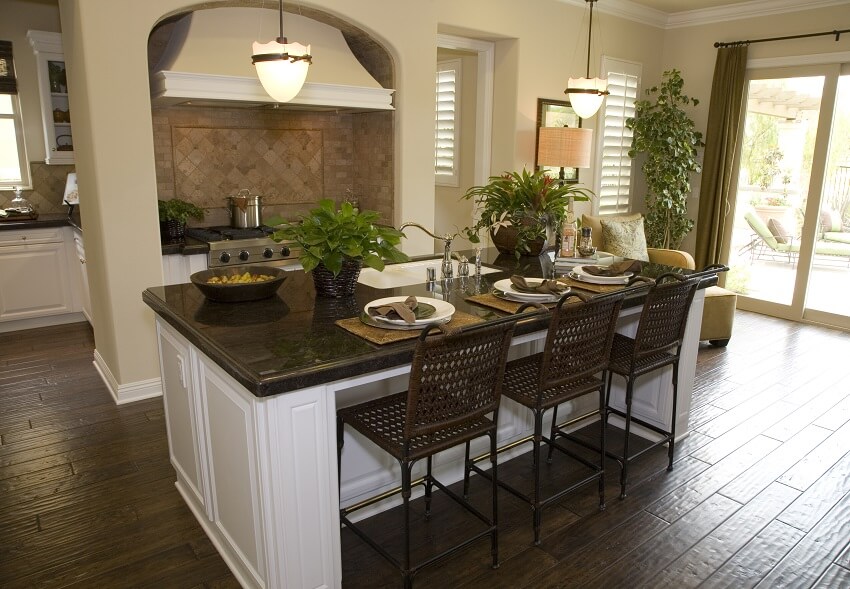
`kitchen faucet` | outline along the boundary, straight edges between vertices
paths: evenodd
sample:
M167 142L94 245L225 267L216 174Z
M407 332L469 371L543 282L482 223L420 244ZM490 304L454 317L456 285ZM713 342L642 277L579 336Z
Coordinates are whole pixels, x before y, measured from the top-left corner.
M444 243L444 254L441 269L441 278L447 278L449 279L453 277L453 269L451 257L451 245L454 235L446 234L443 237L436 235L418 223L412 222L405 222L400 226L399 230L402 231L407 227L416 227L435 239L442 240Z

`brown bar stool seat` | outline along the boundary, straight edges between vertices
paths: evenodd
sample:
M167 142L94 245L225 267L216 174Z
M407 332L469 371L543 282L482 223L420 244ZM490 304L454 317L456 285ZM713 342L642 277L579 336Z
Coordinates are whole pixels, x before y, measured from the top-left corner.
M466 500L448 489L432 475L432 457L439 452L466 443L468 456L470 440L485 436L490 437L490 460L494 474L497 467L496 428L503 374L515 320L509 319L482 327L474 326L452 334L427 336L434 326L424 329L416 345L407 391L338 410L338 449L340 461L343 447L343 429L346 424L363 435L396 459L400 463L404 537L403 556L400 562L348 518L350 513L375 502L364 501L354 507L340 509L340 521L400 570L405 587L412 587L412 577L423 567L431 564L483 537L490 535L492 566L498 567L497 486L492 484L492 514L485 516ZM445 551L415 565L410 562L410 505L411 487L422 483L425 491L425 517L430 515L432 490L435 486L482 521L487 527ZM413 465L424 457L427 461L425 477L415 483L411 481Z
M527 494L500 480L500 486L531 505L533 518L534 544L539 544L542 510L568 493L593 481L598 481L600 509L604 509L605 428L600 424L600 449L568 433L557 425L557 409L559 404L597 392L600 422L605 408L604 377L609 358L615 326L624 295L619 293L593 297L571 292L563 297L552 312L543 352L511 361L507 364L502 394L532 411L534 418L534 432L532 437L534 478L532 494ZM591 472L588 476L547 498L541 497L540 470L540 447L542 441L549 446L547 462L551 463L553 450L557 449L588 467ZM594 463L563 445L556 438L562 438L599 452L599 463ZM542 436L544 412L554 410L549 437ZM491 475L467 459L465 490L468 486L468 475L471 470L486 477Z
M612 412L625 420L625 435L622 455L607 451L608 456L616 459L621 464L620 497L625 499L629 462L659 445L668 444L668 470L672 470L673 464L678 384L678 368L682 343L690 307L699 282L698 277L689 278L679 274L667 273L658 277L648 292L634 338L617 333L614 337L607 382L605 423ZM632 415L633 390L636 378L667 366L672 366L672 411L670 431L665 430ZM636 423L662 436L660 440L629 456L629 437L632 423ZM611 383L614 373L621 376L626 380L625 412L610 406Z

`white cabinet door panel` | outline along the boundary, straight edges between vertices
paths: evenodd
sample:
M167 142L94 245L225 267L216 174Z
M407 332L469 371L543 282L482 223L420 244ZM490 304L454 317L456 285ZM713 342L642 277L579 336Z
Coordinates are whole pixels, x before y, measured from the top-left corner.
M21 319L73 312L73 299L70 287L70 278L64 244L65 243L41 243L0 247L0 321Z

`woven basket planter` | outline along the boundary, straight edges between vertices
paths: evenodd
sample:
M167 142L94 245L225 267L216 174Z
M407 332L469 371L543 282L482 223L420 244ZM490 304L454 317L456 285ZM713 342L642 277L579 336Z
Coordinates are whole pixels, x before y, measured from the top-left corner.
M362 260L349 260L344 260L341 272L336 276L321 263L317 267L312 270L312 275L316 294L320 296L338 298L345 297L353 295L362 266Z
M162 240L167 242L170 241L180 241L184 239L185 224L175 220L169 220L165 221L160 221L160 231Z

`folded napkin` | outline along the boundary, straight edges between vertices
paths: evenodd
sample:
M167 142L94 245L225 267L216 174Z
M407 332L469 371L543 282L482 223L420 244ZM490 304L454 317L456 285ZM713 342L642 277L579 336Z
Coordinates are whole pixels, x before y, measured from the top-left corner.
M368 308L368 315L375 317L379 316L392 320L396 320L401 319L410 324L414 323L416 319L414 312L418 305L417 300L415 296L409 296L405 301L388 303L383 305Z
M582 266L583 271L591 275L603 277L616 277L623 276L628 272L635 274L639 274L642 269L641 261L628 259L618 263L614 263L608 266Z
M514 274L510 278L513 288L519 292L527 293L540 294L559 296L565 293L569 288L568 286L555 280L544 280L539 284L532 285L528 284L525 278Z

